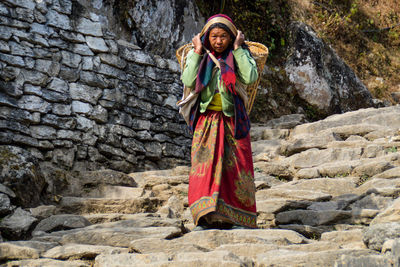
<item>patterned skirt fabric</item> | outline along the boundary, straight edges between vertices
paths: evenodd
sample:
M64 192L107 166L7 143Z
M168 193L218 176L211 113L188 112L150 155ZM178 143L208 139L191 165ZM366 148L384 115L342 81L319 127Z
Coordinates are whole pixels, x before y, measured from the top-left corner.
M204 113L200 113L193 136L191 158L192 164L189 179L189 190L188 197L190 209L196 226L199 220L202 216L212 213L224 218L233 224L256 228L256 213L255 192L254 175L250 139L249 135L241 139L234 139L234 118L224 116L222 112L208 110Z

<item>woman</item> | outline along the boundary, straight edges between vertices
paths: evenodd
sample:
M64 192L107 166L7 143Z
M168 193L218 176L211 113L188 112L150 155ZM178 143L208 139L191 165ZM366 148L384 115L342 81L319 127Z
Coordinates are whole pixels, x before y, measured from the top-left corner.
M256 213L254 175L249 130L250 126L244 105L246 98L243 94L243 89L239 84L250 84L256 81L258 76L256 63L244 43L244 34L238 31L230 18L222 13L209 18L201 33L192 38L194 49L188 53L184 70L181 77L183 84L199 95L197 104L192 108L189 125L193 133L191 156L192 164L189 179L189 206L196 226L193 230L202 230L212 228L256 228Z

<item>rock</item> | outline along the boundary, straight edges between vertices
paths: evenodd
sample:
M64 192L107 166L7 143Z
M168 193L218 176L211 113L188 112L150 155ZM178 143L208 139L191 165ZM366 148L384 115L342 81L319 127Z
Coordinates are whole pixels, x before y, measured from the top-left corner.
M293 178L293 174L289 167L283 164L274 163L266 162L257 162L254 164L254 168L258 169L265 173L269 175L278 177L278 179L283 179L290 180Z
M205 20L200 14L197 7L192 3L178 4L178 1L172 0L174 1L159 2L153 6L150 1L146 0L128 10L129 18L127 21L128 25L130 20L131 25L136 25L137 32L135 37L145 44L144 49L152 54L161 55L166 55L168 58L175 53L175 49L181 45L188 43L196 32L200 32ZM183 13L178 12L177 7L179 7L186 11ZM179 20L184 29L183 32L178 25ZM176 44L173 46L170 44Z
M47 102L41 98L33 95L23 95L18 101L18 106L19 108L34 112L46 113L51 109L51 105Z
M65 30L71 30L70 20L69 20L68 16L64 15L52 10L49 10L49 12L47 12L46 17L49 25Z
M299 179L308 179L319 178L321 176L318 170L318 168L303 168L305 169L301 169L296 173L296 177Z
M371 177L378 174L387 175L389 174L384 172L393 168L393 166L390 162L384 161L372 161L374 162L369 162L365 164L361 164L361 165L354 168L353 173L354 176L360 176L365 175L369 177ZM398 175L391 178L400 178L400 167L397 172L398 172ZM378 177L381 178L388 178L386 177Z
M147 227L143 228L135 227L112 227L114 228L90 229L86 229L84 228L74 233L69 233L62 236L61 243L62 245L68 244L75 243L95 245L105 245L112 246L129 247L131 241L147 237L159 238L168 239L182 235L181 229L174 227Z
M335 263L334 267L373 267L377 266L384 267L391 267L392 265L389 259L383 256L376 255L372 255L356 257L348 255L343 255L339 260L335 261Z
M83 17L81 17L78 22L77 24L76 31L85 35L95 36L99 37L103 36L101 25L99 22L93 22Z
M36 260L28 260L16 261L8 262L6 266L9 267L17 267L21 266L32 267L55 267L53 266L62 267L89 267L92 265L84 261L78 261L80 260L74 261L64 261L48 259L38 259Z
M284 139L289 136L289 130L287 129L274 129L268 128L264 126L256 126L252 125L250 134L251 138L252 141L267 140L275 140Z
M287 224L300 222L303 224L313 226L324 225L328 225L336 223L342 220L347 219L351 217L351 212L347 211L330 210L324 211L300 210L295 210L291 211L286 211L278 213L275 220L277 224Z
M289 156L309 149L314 148L322 149L327 148L328 143L335 141L341 141L341 138L333 133L328 133L321 135L323 134L321 134L317 136L308 136L297 138L293 140L290 140L290 144L286 147L285 154Z
M271 198L273 199L269 199L258 201L257 202L257 212L260 213L274 214L283 210L288 207L291 202L292 201L282 198L283 199L275 198Z
M135 240L130 243L129 250L142 254L155 253L161 252L165 253L169 255L178 253L183 252L206 252L210 250L204 248L193 243L183 242L178 239L167 240L159 238L144 238L142 239Z
M373 178L393 179L400 178L400 167L396 167L385 171L381 173L379 173L373 176Z
M273 119L268 121L266 124L267 127L270 127L276 129L291 129L298 125L299 125L305 122L305 116L302 114L291 114L289 115L284 115L277 119Z
M329 200L333 197L331 195L323 193L307 190L299 190L282 188L280 189L273 188L269 189L256 191L256 199L257 201L262 200L264 200L272 198L283 198L291 200L317 201L320 201Z
M256 258L258 254L264 253L270 251L270 250L274 250L280 248L276 245L272 244L261 244L245 243L242 243L238 244L225 244L218 247L213 251L228 251L240 257L246 257L255 261ZM303 244L304 247L307 244Z
M66 213L84 214L85 213L129 213L150 212L154 212L161 201L155 198L142 197L134 199L115 199L89 198L67 197L63 197L60 203L60 211Z
M277 226L281 229L291 230L303 235L303 236L312 240L318 240L324 232L327 232L332 231L333 227L331 226L314 226L299 224L286 224ZM296 250L304 251L300 248ZM291 245L286 246L287 247Z
M328 194L334 196L338 196L351 193L355 190L355 183L349 179L345 178L318 178L316 179L311 179L295 181L290 182L275 186L273 189L276 190L280 189L285 190L300 191L298 192L305 191L310 191L315 192L312 194ZM316 201L316 199L313 200Z
M357 188L356 187L355 193L360 194L362 194L368 192L368 191L373 192L378 192L381 190L387 189L391 188L393 191L396 187L400 187L400 178L396 179L390 179L374 178L370 178L372 179L368 179Z
M176 266L183 265L200 267L205 265L210 266L250 266L254 263L246 258L240 258L236 255L231 252L227 251L219 250L220 251L202 252L188 252L178 253L175 258Z
M169 256L163 253L138 254L131 254L125 253L127 254L109 255L100 255L96 257L94 267L106 267L129 266L145 266L151 263L154 264L165 264L169 262Z
M91 36L87 36L86 39L87 44L92 51L97 52L108 52L109 50L105 42L102 38L93 37Z
M303 23L295 22L290 25L292 50L291 56L286 63L285 69L291 82L295 84L296 89L301 98L317 108L318 111L324 114L328 114L334 110L340 110L341 112L374 106L370 92L345 62L341 60L331 48L324 43L310 27Z
M355 161L336 161L327 163L320 165L317 167L318 171L321 176L336 177L345 177L349 176L353 169L359 165L360 164L358 160L353 160Z
M68 245L54 247L43 254L43 257L48 258L65 260L73 258L74 259L94 259L97 255L102 254L102 255L127 253L129 252L127 248L122 248L107 246L79 245L81 244L66 244Z
M84 216L90 221L95 219L97 220L92 222L97 224L96 225L90 226L89 229L107 228L118 227L138 227L136 228L145 227L175 227L182 228L182 221L175 219L162 218L154 214L148 213L140 213L136 214L99 214L97 215L93 214ZM111 221L107 223L102 223L103 220ZM96 216L101 216L100 218Z
M315 252L292 251L285 249L280 249L276 250L272 250L258 255L256 261L259 266L290 266L294 262L300 266L333 266L336 260L340 259L341 255L349 255L357 257L361 256L376 255L372 252L368 250L359 250L343 249L327 251Z
M98 89L80 84L76 83L71 83L69 86L69 90L72 99L87 102L91 104L95 105L101 96L102 95L102 91Z
M58 243L52 242L44 242L34 241L28 240L30 241L12 241L5 243L8 244L22 247L23 248L31 248L35 250L40 254L38 255L42 256L43 253L50 249L59 245Z
M78 68L82 58L80 55L71 53L66 51L63 51L61 52L62 56L62 63L67 66L73 68Z
M222 245L227 244L249 243L258 244L271 244L280 245L295 244L306 243L309 241L301 235L293 231L288 230L270 229L260 229L256 230L209 230L201 232L191 232L177 239L179 242L193 243L197 245L211 250Z
M13 208L13 206L11 205L9 197L7 195L0 193L0 216L4 216L7 215L12 212Z
M351 243L361 243L362 247L364 245L362 241L362 237L363 237L361 229L357 229L353 230L343 231L338 231L326 232L321 235L321 241L325 241L330 242L337 244L341 246Z
M362 151L364 151L360 148L331 148L320 150L313 148L291 156L285 159L285 163L297 169L308 168L316 167L329 162L340 161L352 161L361 159Z
M301 134L311 134L324 131L329 129L335 133L346 138L352 135L358 135L367 137L372 132L381 130L384 126L388 130L392 129L394 130L398 129L400 122L398 118L398 114L399 106L391 106L393 107L381 108L377 114L376 109L371 108L354 111L343 114L330 116L323 120L311 123L303 124L296 127L291 134L293 136Z
M386 223L394 222L398 222L400 219L400 198L397 198L392 204L382 211L371 221L371 225Z
M118 186L99 185L99 186L95 188L88 193L86 195L93 198L98 198L119 199L135 199L144 196L145 192L146 191L142 188L137 188Z
M39 258L39 254L37 250L33 248L20 246L9 243L0 243L0 260L3 261L11 260L26 259L35 259Z
M0 228L2 235L10 240L14 240L25 237L28 233L28 231L31 227L33 223L37 221L37 219L31 216L30 212L27 212L20 208L17 208L14 213L3 218L0 222Z
M91 225L91 224L88 220L81 216L77 215L70 215L67 214L63 215L53 215L39 222L39 223L34 230L34 232L40 231L49 232L79 228L82 228Z
M389 206L392 202L392 198L388 197L379 196L372 193L357 201L353 203L350 207L353 209L371 209L382 210Z
M367 228L363 233L363 241L368 248L374 250L381 251L383 245L386 240L398 238L400 237L400 224L396 222L391 222L393 223L385 223L375 224Z

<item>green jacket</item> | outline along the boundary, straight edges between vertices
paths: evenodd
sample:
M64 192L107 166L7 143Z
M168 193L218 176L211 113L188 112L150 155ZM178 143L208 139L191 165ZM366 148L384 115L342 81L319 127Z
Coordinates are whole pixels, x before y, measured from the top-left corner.
M227 92L224 84L219 82L221 78L221 71L216 67L217 69L208 85L202 91L200 95L200 112L204 113L212 100L215 93L215 89L218 87L219 92L221 93L222 109L225 116L234 117L234 109L233 96L228 92ZM242 83L246 85L254 83L258 77L256 61L250 56L248 49L238 48L233 53L236 65L236 78ZM194 89L196 82L197 75L200 63L203 56L198 54L191 50L187 56L185 67L181 77L183 84L189 88Z

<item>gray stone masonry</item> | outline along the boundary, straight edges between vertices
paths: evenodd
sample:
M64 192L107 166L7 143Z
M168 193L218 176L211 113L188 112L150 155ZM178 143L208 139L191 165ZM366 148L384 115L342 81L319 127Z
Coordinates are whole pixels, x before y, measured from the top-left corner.
M87 169L112 168L122 171L134 171L143 170L146 166L171 167L171 165L188 163L190 159L190 135L174 104L181 96L180 70L177 62L147 53L139 47L124 40L120 40L112 34L107 17L88 10L79 10L79 4L69 0L58 1L4 0L0 5L0 144L12 144L34 151L37 157L66 169Z

